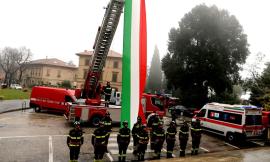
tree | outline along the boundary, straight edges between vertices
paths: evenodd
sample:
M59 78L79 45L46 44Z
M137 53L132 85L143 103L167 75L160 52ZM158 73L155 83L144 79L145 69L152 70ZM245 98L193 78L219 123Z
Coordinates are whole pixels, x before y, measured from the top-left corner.
M162 85L162 78L161 65L160 60L159 51L157 47L158 46L155 46L154 55L153 55L149 72L149 74L147 83L147 87L148 91L155 92L160 92Z
M13 82L20 82L22 73L25 69L26 67L25 65L30 61L32 54L30 50L25 47L17 48L6 47L1 51L0 52L0 65L2 68L5 74L4 84L5 83L7 83L9 85ZM19 76L17 79L17 72L19 72Z
M71 88L72 86L70 81L69 80L65 80L61 83L61 87L67 88Z
M239 23L235 16L231 15L225 10L220 10L215 6L208 7L204 4L197 6L184 16L179 24L179 28L172 28L169 33L168 49L168 53L162 60L162 68L171 87L174 87L176 91L180 92L179 96L183 104L190 106L194 106L199 107L209 101L208 94L209 89L211 89L217 97L222 97L225 91L226 92L232 93L232 85L236 84L240 81L239 73L242 63L243 65L249 53L247 39L247 35L243 33L242 27Z

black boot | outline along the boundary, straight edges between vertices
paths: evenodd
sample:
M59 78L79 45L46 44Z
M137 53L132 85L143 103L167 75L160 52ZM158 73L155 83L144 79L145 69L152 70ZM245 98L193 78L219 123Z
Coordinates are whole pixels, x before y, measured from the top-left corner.
M126 157L122 157L122 162L126 162Z
M193 154L198 155L198 150L195 150L195 153Z
M194 155L195 153L195 151L193 149L191 152L191 155Z
M184 151L180 151L180 157L183 157L184 155Z
M167 153L167 158L172 158L172 153Z
M118 162L122 162L122 157L120 155L118 158Z

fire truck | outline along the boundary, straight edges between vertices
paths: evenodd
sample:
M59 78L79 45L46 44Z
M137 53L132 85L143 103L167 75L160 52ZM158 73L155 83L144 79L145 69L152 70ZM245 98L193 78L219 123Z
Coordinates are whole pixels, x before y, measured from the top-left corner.
M66 119L71 122L75 120L79 120L83 122L89 122L93 125L96 126L105 114L107 110L101 103L101 97L102 87L99 81L101 76L102 72L116 29L117 28L124 4L124 0L110 0L110 1L106 8L105 14L103 18L102 23L98 30L93 48L94 50L92 59L89 63L89 67L87 75L85 81L83 89L77 89L73 91L58 88L40 87L34 87L31 96L30 102L30 106L34 108L37 112L43 109L51 109L58 110L62 111L65 115ZM146 115L152 112L157 112L163 115L165 115L167 105L164 97L158 95L148 94L143 94L144 110ZM57 93L61 97L54 97ZM52 94L48 95L44 96L44 94ZM40 91L42 88L42 93ZM67 98L72 98L68 100Z

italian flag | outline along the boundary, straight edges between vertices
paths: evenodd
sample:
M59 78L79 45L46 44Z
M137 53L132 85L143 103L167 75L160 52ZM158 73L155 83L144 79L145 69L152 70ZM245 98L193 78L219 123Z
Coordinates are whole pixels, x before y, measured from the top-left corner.
M147 58L147 40L146 23L146 19L145 0L125 0L124 19L124 32L123 47L122 88L122 100L121 117L121 121L128 120L130 129L136 121L138 115L142 117L143 124L145 123L145 119L143 110L141 102L141 97L145 87L146 78Z

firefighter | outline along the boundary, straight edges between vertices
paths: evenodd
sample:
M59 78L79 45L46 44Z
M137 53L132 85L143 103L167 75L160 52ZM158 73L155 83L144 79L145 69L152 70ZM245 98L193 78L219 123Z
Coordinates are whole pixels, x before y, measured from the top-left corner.
M176 112L176 108L174 107L172 108L171 109L171 113L172 121L176 122L176 117L177 119Z
M119 149L119 160L117 161L121 162L125 162L126 160L126 153L128 146L130 142L131 131L130 130L128 127L128 123L127 121L123 121L123 128L120 129L117 137L117 141Z
M180 128L179 132L179 136L180 150L180 157L181 157L185 156L185 152L189 136L189 127L186 121L184 120L183 124Z
M148 137L147 127L144 125L143 125L139 133L138 134L138 150L137 148L138 161L144 161L144 157L146 149L147 149L147 145L149 141L149 135Z
M104 126L104 122L102 121L101 120L99 124L99 128L97 128L94 132L92 136L92 142L91 140L93 147L94 145L94 154L95 154L94 158L94 162L98 162L102 161L104 154L106 151L107 145L106 138L107 140L107 135L108 135L107 131Z
M80 127L80 123L77 121L75 121L74 124L75 129L74 127L71 131L70 129L69 136L67 138L67 144L70 150L70 162L78 162L79 152L80 154L80 148L84 141L83 134L83 132L81 128Z
M155 156L154 158L156 159L160 159L161 149L162 149L165 138L165 130L163 128L163 123L160 122L158 125L158 126L153 132L152 139L150 139L154 141L153 145Z
M110 134L112 130L112 119L111 119L109 111L107 111L104 118L102 120L104 123L104 127L108 134L107 135L106 142L106 146L108 143L108 139L109 141ZM106 152L108 152L108 150L106 147Z
M192 144L192 148L191 155L197 155L198 153L200 143L201 137L201 130L202 132L201 128L200 121L199 119L194 120L194 118L191 125L191 130Z
M175 138L177 132L176 127L176 123L173 121L171 121L170 125L167 129L166 134L167 152L167 158L172 158L173 149L175 144L176 138L176 136Z
M111 96L112 89L110 85L110 82L107 82L107 84L104 88L103 86L103 90L105 97L105 107L109 107L109 104Z
M151 150L154 150L154 142L155 142L153 138L152 140L153 132L156 131L154 130L158 128L160 121L159 115L156 113L155 112L155 116L154 114L152 118L153 122L151 128L150 136L151 140L151 145L150 143Z
M142 126L142 120L140 116L137 117L137 121L133 126L132 130L133 144L133 154L136 155L137 153L138 136L138 132L141 130Z

